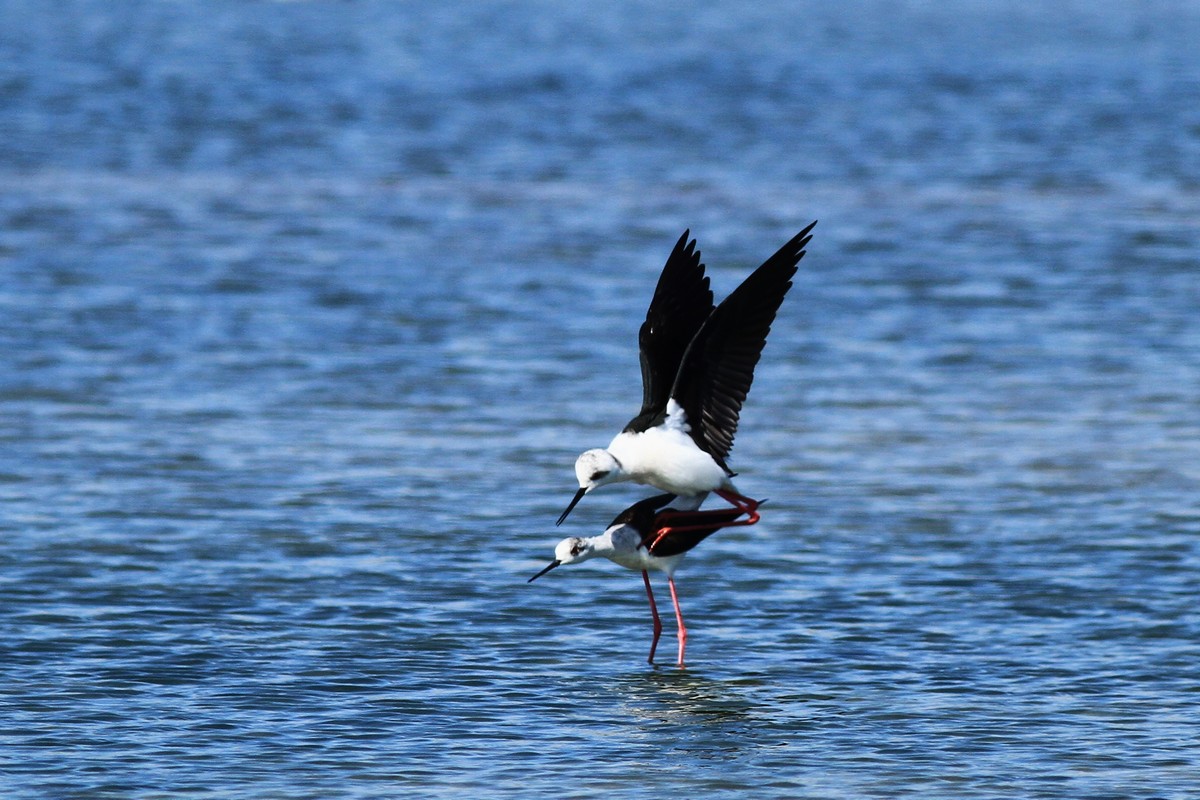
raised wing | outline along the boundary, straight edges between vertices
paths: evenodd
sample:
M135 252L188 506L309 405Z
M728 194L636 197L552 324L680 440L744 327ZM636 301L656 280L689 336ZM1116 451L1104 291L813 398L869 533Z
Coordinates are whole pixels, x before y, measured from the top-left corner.
M695 240L688 241L690 231L685 230L666 261L639 333L639 345L643 387L643 402L639 413L625 429L639 431L657 424L663 416L678 369L689 344L713 310L713 296Z
M677 400L685 411L693 439L728 471L725 461L732 447L742 406L752 383L754 370L773 322L811 237L814 222L788 242L758 268L710 314L686 351L677 379L669 394Z

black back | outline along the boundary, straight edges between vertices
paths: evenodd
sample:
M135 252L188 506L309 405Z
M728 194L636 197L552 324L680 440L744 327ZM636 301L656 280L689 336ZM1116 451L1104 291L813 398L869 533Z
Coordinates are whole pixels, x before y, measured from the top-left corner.
M690 343L713 310L713 295L694 239L689 241L690 231L685 230L665 263L639 334L639 344L643 389L643 403L638 415L626 426L625 431L643 431L662 422L679 366Z
M686 350L670 395L676 399L686 412L693 440L728 472L725 462L733 443L742 407L752 382L754 370L777 312L789 289L799 261L804 255L815 221L790 240L758 268L710 314Z
M652 532L643 538L643 546L647 546L651 555L663 557L684 553L693 548L709 536L735 520L743 512L736 508L726 508L707 511L683 512L673 513L668 521L655 521ZM661 528L668 524L672 526L681 526L704 525L700 528L680 531L672 530L656 542L655 540Z
M627 525L644 534L651 529L658 511L676 499L676 495L668 493L650 497L637 502L625 509L616 516L608 526L612 527L621 524Z
M669 518L659 512L677 497L672 494L664 494L651 497L638 502L621 512L609 525L626 524L642 534L642 544L652 556L665 557L685 553L696 546L709 536L732 522L744 512L736 508L683 512L671 510ZM704 526L693 530L671 531L661 538L657 539L664 526L693 526Z

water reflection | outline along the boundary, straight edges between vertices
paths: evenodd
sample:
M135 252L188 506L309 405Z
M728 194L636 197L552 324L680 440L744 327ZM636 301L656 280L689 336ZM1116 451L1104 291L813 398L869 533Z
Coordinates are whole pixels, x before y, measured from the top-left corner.
M622 705L634 718L658 721L667 721L684 725L720 725L745 722L754 711L756 705L746 698L745 694L730 682L706 676L701 668L690 667L681 670L673 665L627 672L617 679L617 688L622 698Z

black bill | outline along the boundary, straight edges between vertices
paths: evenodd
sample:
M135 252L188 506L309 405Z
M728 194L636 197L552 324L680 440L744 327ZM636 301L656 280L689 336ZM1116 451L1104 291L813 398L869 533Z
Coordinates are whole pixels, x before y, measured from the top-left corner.
M581 487L576 493L571 501L556 523L556 525L561 525L574 508L586 493L587 492L586 488Z
M560 560L554 560L546 567L529 579L526 583L530 583L561 564Z

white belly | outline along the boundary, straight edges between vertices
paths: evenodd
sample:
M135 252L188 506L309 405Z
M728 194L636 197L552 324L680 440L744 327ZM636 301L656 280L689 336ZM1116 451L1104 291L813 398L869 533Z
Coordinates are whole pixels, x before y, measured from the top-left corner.
M640 535L633 529L627 526L620 526L610 532L610 549L602 554L615 563L628 569L639 571L653 569L672 574L685 553L661 558L650 555L645 548L640 547Z
M675 428L658 427L639 433L621 433L610 443L608 450L620 461L623 471L636 482L652 486L677 495L695 495L731 485L723 469L706 453L700 449L685 431Z

